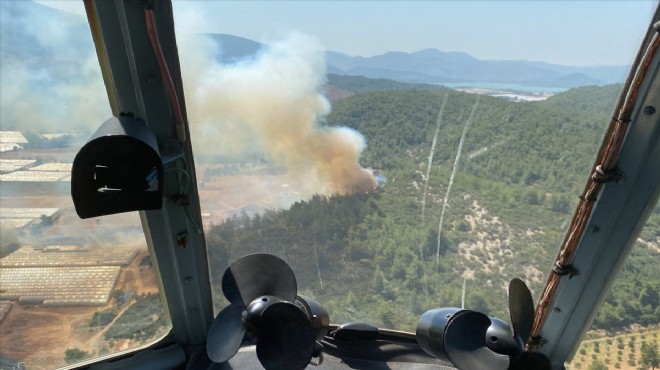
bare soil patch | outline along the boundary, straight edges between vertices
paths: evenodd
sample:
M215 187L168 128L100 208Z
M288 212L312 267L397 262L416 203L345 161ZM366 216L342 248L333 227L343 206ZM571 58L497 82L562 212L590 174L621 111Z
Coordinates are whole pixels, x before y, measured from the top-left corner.
M99 307L58 307L24 306L13 303L11 309L0 322L0 356L16 360L25 361L28 369L51 369L65 365L64 356L65 351L70 348L77 348L96 356L104 343L92 339L98 334L99 330L88 325L94 313L114 306L115 301L111 299L106 305ZM124 291L132 290L137 294L158 292L155 274L149 263L143 265L139 264L148 253L146 249L140 251L128 266L121 269L115 288Z
M57 307L23 306L14 303L0 323L0 356L25 362L29 369L50 369L65 365L64 356L66 349L77 348L96 356L102 348L114 350L125 349L136 344L126 340L118 340L111 346L101 340L100 329L88 326L94 313L115 306L114 297L106 305L99 307ZM244 211L251 213L288 206L295 201L304 198L300 191L288 183L286 176L266 174L241 174L233 176L214 176L202 179L199 184L204 224L221 223L227 218ZM96 240L102 245L103 241L120 239L122 244L145 243L134 236L134 230L139 227L139 217L136 212L84 220L78 219L70 196L56 196L41 194L1 194L0 198L3 207L62 208L52 225L34 233L30 241L38 242L44 238L73 236L85 240ZM158 292L157 277L152 269L146 248L139 252L128 266L122 267L114 289L124 291L133 291L137 294ZM45 161L70 162L73 158L69 151L39 153ZM34 153L13 153L16 158L34 158ZM126 238L117 236L122 233L127 233Z
M25 361L29 369L45 369L55 367L64 363L64 353L66 349L71 347L79 337L78 333L74 333L73 324L81 317L90 317L97 308L87 307L58 307L22 306L14 303L11 309L0 323L0 354L5 357L17 360ZM45 361L48 365L44 367L34 365Z

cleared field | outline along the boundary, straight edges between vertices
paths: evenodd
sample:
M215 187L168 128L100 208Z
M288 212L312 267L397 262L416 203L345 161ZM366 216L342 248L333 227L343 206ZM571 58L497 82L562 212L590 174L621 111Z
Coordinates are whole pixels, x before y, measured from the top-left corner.
M7 173L15 171L24 169L29 167L36 163L36 160L32 159L24 160L18 160L0 159L0 173Z
M19 131L0 131L0 143L14 143L23 144L28 143L28 141L23 134Z
M20 229L26 226L41 219L42 216L50 217L54 217L60 212L60 208L0 208L0 224L4 227Z
M46 216L51 217L56 214L60 210L57 208L6 208L2 207L4 208L0 208L0 219L10 219L15 218L22 219L29 218L34 219L38 218L42 216Z
M295 187L287 176L283 175L256 174L246 175L239 174L234 176L209 176L200 181L199 192L204 224L205 226L221 223L228 218L243 212L250 214L261 212L267 209L275 209L287 207L305 197L304 191Z
M571 362L566 364L566 370L587 370L593 361L598 361L605 365L608 369L635 370L640 369L641 349L643 343L654 345L659 353L660 351L660 327L638 329L634 332L617 334L613 336L603 336L592 339L588 339L583 341L574 358Z
M32 218L18 218L6 219L2 218L4 219L0 219L0 225L2 225L2 227L12 228L17 229L22 228L36 220Z
M120 266L97 266L75 267L65 267L0 268L0 279L2 283L2 292L0 292L0 299L7 300L17 300L21 304L36 304L64 306L79 306L102 305L106 303L119 273Z
M0 267L13 268L24 267L66 267L97 266L101 265L112 266L119 266L128 265L138 251L136 247L132 246L118 246L96 247L95 248L76 246L50 246L43 248L34 248L30 246L24 246L4 258L0 259Z
M72 168L72 163L45 163L28 169L31 171L46 171L63 172L70 173Z
M51 268L64 268L96 258L83 258L84 254L99 249L108 252L117 249L116 245L128 245L137 247L137 254L133 254L127 265L119 267L114 286L110 291L107 303L94 307L47 307L39 305L22 305L14 300L0 323L0 356L25 361L29 369L50 369L65 365L64 354L67 349L76 348L94 357L139 346L150 340L143 337L108 339L112 327L124 328L136 304L136 296L158 293L158 279L151 265L138 216L136 212L98 218L80 220L73 209L70 196L63 194L49 195L26 191L12 195L7 192L1 193L2 207L25 208L61 208L53 224L42 230L31 228L20 234L19 239L23 247L3 263L24 263L41 265L46 264ZM287 176L275 174L253 173L230 176L208 176L199 183L205 224L224 222L226 218L243 212L254 213L266 209L283 207L303 198L300 190L291 185ZM43 240L62 239L54 244L61 244L56 265L44 263L53 252L44 252L53 244ZM93 316L112 311L115 316L106 326L93 326ZM67 161L67 153L43 153L49 155L48 161ZM77 244L92 246L88 252L66 246ZM127 292L134 292L126 303L120 302ZM19 159L25 158L26 153L11 153ZM166 324L158 329L159 336L167 330ZM112 264L107 253L102 264ZM17 269L3 265L2 270ZM34 253L43 255L36 259L32 258ZM143 320L153 320L152 314ZM198 168L198 174L204 173Z
M136 341L126 340L107 342L103 339L103 333L107 328L89 326L94 314L115 307L117 303L116 293L131 291L138 295L158 292L156 275L148 262L148 252L144 248L139 250L129 265L122 267L115 267L119 272L111 298L106 304L96 307L60 307L26 306L13 302L11 308L0 322L0 356L25 361L28 369L37 370L51 369L65 365L64 356L65 351L70 348L77 348L88 353L93 357L137 346L143 344ZM130 302L118 311L117 320L130 306Z
M58 171L40 171L24 170L20 170L9 173L0 175L0 181L5 182L53 182L62 181L66 178L69 177L69 173Z

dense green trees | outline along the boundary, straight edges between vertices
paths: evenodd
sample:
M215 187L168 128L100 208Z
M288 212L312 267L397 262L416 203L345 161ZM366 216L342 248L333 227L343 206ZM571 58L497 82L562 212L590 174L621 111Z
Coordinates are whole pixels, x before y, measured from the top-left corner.
M135 296L135 301L114 323L104 334L105 339L133 339L141 341L145 341L153 338L163 327L167 327L167 323L164 317L162 304L157 294L144 294L139 296Z
M635 323L645 325L657 324L660 317L660 305L657 298L660 290L660 279L657 272L657 254L655 258L649 256L649 251L644 249L642 245L637 245L620 273L619 277L615 282L611 292L604 302L599 314L595 319L594 325L599 328L607 329L620 328Z
M79 361L91 357L90 353L81 350L77 348L70 348L65 351L65 362L69 364L74 363Z
M435 85L418 84L414 84L399 82L393 80L369 78L361 76L351 76L347 75L327 74L328 84L355 93L361 93L373 91L406 90L416 89L437 90L448 90L444 87Z
M111 322L116 316L117 312L115 308L109 308L104 310L95 312L89 322L89 327L101 327L105 326Z
M654 345L649 343L643 343L640 350L641 356L640 361L641 369L655 369L660 367L660 351L657 345L658 344Z
M613 106L602 101L615 101L618 86L572 90L540 103L516 103L497 98L482 97L467 135L451 192L444 206L444 197L457 153L459 137L476 96L450 91L444 113L440 118L440 127L428 179L425 174L445 90L377 91L357 94L336 102L326 124L353 127L362 133L369 142L361 163L376 170L386 178L385 185L371 193L346 196L318 196L293 204L288 210L270 210L261 215L237 215L211 228L207 237L214 295L221 298L220 282L227 263L251 252L273 253L288 262L296 273L300 293L314 296L329 310L333 322L361 320L412 331L421 313L435 307L460 305L463 279L467 281L466 307L504 318L508 317L505 286L512 277L523 277L537 296L540 292L573 209L585 184ZM632 323L657 323L660 279L656 271L657 257L649 258L649 249L636 248L595 322L600 328L613 329ZM656 210L642 236L654 242L659 237L660 218ZM445 211L442 225L438 225L442 207Z

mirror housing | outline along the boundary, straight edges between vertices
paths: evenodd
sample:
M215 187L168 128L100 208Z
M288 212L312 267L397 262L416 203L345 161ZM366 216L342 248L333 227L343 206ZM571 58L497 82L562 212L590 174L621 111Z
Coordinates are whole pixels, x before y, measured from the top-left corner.
M153 210L162 208L164 166L159 151L156 137L143 120L133 117L121 116L111 118L104 122L85 145L80 150L74 159L71 176L71 194L77 214L82 219L139 210Z

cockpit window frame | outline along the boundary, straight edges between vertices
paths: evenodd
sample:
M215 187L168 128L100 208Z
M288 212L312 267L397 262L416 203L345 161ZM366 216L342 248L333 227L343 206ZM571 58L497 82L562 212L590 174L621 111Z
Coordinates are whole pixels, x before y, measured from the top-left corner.
M85 0L85 5L104 78L113 115L132 114L145 120L158 137L162 152L179 158L172 165L188 174L189 179L183 179L179 171L166 172L165 186L166 192L162 210L139 212L154 267L158 273L161 290L172 324L172 332L150 348L166 348L176 342L181 348L204 346L207 330L213 318L213 307L204 234L196 231L194 225L202 225L192 148L189 140L181 141L176 132L172 110L163 108L169 106L158 65L148 38L144 19L145 3L137 2ZM658 181L647 180L643 182L623 181L627 194L641 188L648 189L632 199L617 197L615 185L605 187L590 222L603 219L603 215L629 215L632 207L639 207L641 211L624 223L630 231L631 239L618 241L619 245L616 249L610 244L601 244L599 248L588 255L575 256L581 263L592 268L596 265L594 261L608 260L613 262L599 269L590 270L591 281L606 278L598 287L582 280L582 276L563 280L552 304L553 312L545 322L541 335L545 341L562 345L541 346L538 350L553 359L553 368L560 368L572 356L610 286L615 272L621 267L648 214L654 207L640 207L644 199L658 199ZM660 99L649 90L660 90L657 71L660 58L657 54L653 62L654 76L642 84L643 93L635 106L633 131L629 132L619 162L623 164L638 161L646 161L635 170L625 169L627 174L648 172L651 168L660 168L660 154L654 162L650 151L658 149L658 129L647 135L655 138L643 148L637 145L633 153L626 150L636 144L628 142L647 131L634 132L634 127L648 127L651 118L645 118L643 108ZM169 65L185 119L185 103L173 25L172 6L170 2L157 2L158 11L154 13L164 55ZM183 181L189 181L186 202L192 208L187 216L181 205L171 198L171 194L179 194ZM567 323L572 320L579 321L584 325L572 327ZM618 201L604 202L609 197L616 197ZM631 203L624 208L620 203L625 200ZM587 236L581 243L592 243ZM103 363L91 368L103 368ZM172 357L180 359L181 352ZM582 305L583 309L577 310L576 305Z

